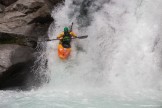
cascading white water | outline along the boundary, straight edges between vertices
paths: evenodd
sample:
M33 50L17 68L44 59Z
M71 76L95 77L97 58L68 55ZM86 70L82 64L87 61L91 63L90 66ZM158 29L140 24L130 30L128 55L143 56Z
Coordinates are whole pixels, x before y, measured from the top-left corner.
M50 38L55 38L62 31L64 26L67 26L74 22L74 26L73 31L80 35L84 35L88 34L90 36L84 40L73 40L72 54L69 60L65 61L61 61L57 56L57 46L58 42L50 42L47 49L49 64L49 69L52 75L52 84L62 86L75 86L79 85L80 87L84 84L95 87L104 87L119 91L136 91L146 89L152 89L156 90L161 89L161 77L162 77L160 65L161 58L159 57L160 41L160 28L162 27L160 23L161 22L160 18L162 17L161 12L161 6L162 2L159 0L155 2L151 1L137 0L132 1L120 0L78 0L69 0L65 1L65 5L59 6L54 10L52 15L55 20L55 27L53 27L49 33ZM77 47L82 48L79 51Z
M78 35L88 35L88 39L78 40L77 39L72 41L72 53L68 60L61 61L57 55L57 49L58 41L47 42L47 51L43 53L41 58L45 57L45 53L48 60L48 73L51 79L49 84L45 84L43 87L36 91L22 92L4 91L0 92L0 107L5 108L60 108L145 108L162 108L161 93L162 88L161 55L162 50L161 47L162 43L161 38L161 31L162 25L161 21L162 15L162 1L160 0L153 1L149 0L75 0L65 0L65 3L55 8L52 14L56 23L49 28L49 36L51 39L56 37L59 33L63 31L64 26L69 26L73 21L74 23L73 31Z

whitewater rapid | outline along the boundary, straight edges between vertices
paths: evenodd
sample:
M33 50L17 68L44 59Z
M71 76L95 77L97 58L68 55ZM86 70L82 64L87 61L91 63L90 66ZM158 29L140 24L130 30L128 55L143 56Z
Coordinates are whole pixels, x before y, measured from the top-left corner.
M48 35L51 39L56 38L59 33L62 32L65 26L70 26L72 22L74 23L73 30L78 36L83 35L88 35L88 38L81 40L77 39L72 41L72 51L69 59L63 61L58 58L57 49L58 41L49 41L45 47L46 49L39 58L41 62L40 68L35 72L44 72L43 62L46 62L46 58L48 60L46 73L49 78L49 82L45 84L37 90L23 92L7 91L0 91L0 108L161 108L162 106L162 71L161 65L162 51L161 31L162 25L161 21L162 15L162 0L157 0L155 1L149 0L78 0L65 0L65 4L61 4L53 9L52 16L55 20L49 29Z
M98 87L102 87L115 90L117 92L122 92L146 90L146 89L161 90L161 79L162 75L161 70L161 55L160 57L161 49L161 36L160 38L161 20L162 15L161 12L162 8L161 7L162 2L159 0L155 2L147 0L133 0L129 1L123 0L93 0L67 0L64 5L59 6L53 11L52 15L55 20L55 26L51 27L49 31L49 38L55 38L62 31L64 26L70 26L71 22L75 22L74 23L73 31L77 33L77 35L88 35L89 37L84 40L73 40L72 45L72 53L69 59L65 62L60 60L57 56L57 46L58 42L52 42L48 43L47 51L48 55L49 65L48 69L50 70L52 76L51 83L55 85L63 86L70 85L76 86L80 85ZM55 50L52 53L51 50Z

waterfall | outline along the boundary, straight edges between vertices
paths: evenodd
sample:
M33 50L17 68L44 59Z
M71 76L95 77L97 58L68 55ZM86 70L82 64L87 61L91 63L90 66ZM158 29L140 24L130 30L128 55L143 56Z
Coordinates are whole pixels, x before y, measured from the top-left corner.
M77 35L88 35L89 37L83 40L72 40L72 51L71 55L68 60L64 61L60 60L57 55L57 49L58 41L49 42L47 46L48 64L48 68L51 75L51 81L50 85L55 86L72 88L82 88L93 87L97 88L102 87L113 90L118 91L131 91L146 90L150 89L159 90L161 89L161 79L162 75L161 68L161 36L160 38L161 33L160 30L162 26L161 21L162 14L161 13L162 9L161 7L162 1L159 0L155 2L147 0L131 0L133 1L119 0L66 0L63 5L60 5L54 9L52 15L55 20L54 24L49 30L49 38L56 38L59 33L62 32L65 26L69 26L73 21L74 25L73 30Z

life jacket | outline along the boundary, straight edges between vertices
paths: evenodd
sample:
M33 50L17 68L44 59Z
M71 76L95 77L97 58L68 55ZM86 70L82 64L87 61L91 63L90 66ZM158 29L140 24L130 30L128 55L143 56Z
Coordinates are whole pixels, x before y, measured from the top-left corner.
M68 33L64 33L64 35L62 41L64 43L69 43L70 45L71 40L71 36L69 31Z

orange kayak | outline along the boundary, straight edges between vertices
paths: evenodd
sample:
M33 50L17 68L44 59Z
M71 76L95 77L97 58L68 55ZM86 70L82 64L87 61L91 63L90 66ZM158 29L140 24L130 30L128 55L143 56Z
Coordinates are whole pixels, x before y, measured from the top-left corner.
M71 50L71 48L64 48L61 43L60 45L59 43L58 48L58 56L62 59L67 59L69 57Z

